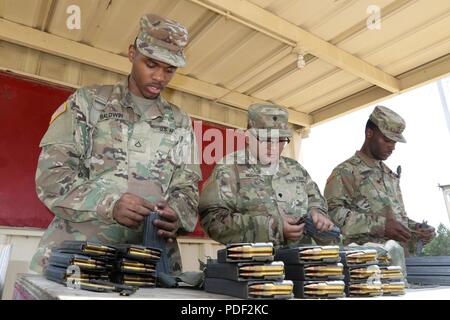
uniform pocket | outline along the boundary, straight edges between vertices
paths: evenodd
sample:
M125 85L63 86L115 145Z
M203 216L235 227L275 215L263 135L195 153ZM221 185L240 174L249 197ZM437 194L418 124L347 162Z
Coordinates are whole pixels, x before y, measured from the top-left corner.
M93 177L108 171L115 171L119 169L121 163L127 162L127 142L128 126L122 121L114 119L106 119L97 123L92 133L92 146L90 157L88 156L90 165L91 177Z
M359 193L354 198L354 204L363 212L367 214L376 214L381 211L384 207L390 203L390 200L385 191L385 187L382 178L381 174L375 171L369 170L361 172L361 181L358 189Z
M260 215L267 215L268 213L266 202L270 200L270 195L265 191L261 188L263 182L259 180L259 177L252 177L240 178L240 182L239 197L237 203L238 209L241 213L253 215L255 216Z
M295 177L295 179L287 179L281 178L273 182L273 186L279 210L282 214L300 216L306 214L308 206L308 197L306 191L306 182L304 177Z
M169 161L165 158L159 158L161 159L155 161L151 169L152 175L157 178L157 179L161 185L161 187L163 194L167 192L167 191L170 186L176 167L171 161Z
M171 156L171 152L177 145L178 141L169 129L169 127L163 126L152 127L151 133L150 146L151 152L149 166L150 178L156 180L160 183L163 194L168 190L174 173L178 166Z

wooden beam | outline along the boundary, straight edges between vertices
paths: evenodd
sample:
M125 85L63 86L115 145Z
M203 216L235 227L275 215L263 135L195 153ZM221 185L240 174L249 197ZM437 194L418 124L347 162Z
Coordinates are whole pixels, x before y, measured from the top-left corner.
M403 75L398 76L401 82L402 87L404 87L404 90L410 90L428 83L445 77L450 74L450 53L439 58L425 64L419 67L402 74Z
M234 108L227 105L223 105L206 99L176 90L172 90L171 88L166 88L161 95L170 102L182 106L185 111L195 120L202 120L234 128L242 129L246 129L247 123L247 112L240 108ZM70 82L56 80L52 78L40 76L34 73L8 68L0 67L0 71L23 76L51 84L54 84L69 88L77 89L81 87L75 84L74 78L68 79ZM79 70L75 71L75 78L78 73L79 75ZM70 62L75 64L78 62ZM105 82L109 84L113 82Z
M294 43L298 49L308 52L329 63L391 92L399 92L401 89L400 82L396 78L363 60L314 35L274 14L246 0L189 0L191 1L244 24L256 30L288 44Z
M130 63L127 58L83 44L56 36L39 30L2 19L0 19L0 39L9 42L65 58L122 74L128 74L130 69Z
M378 87L372 87L367 89L322 108L311 113L313 117L313 122L312 126L314 126L333 119L355 110L377 103L395 95L397 95ZM402 89L400 94L444 77L450 74L450 53L437 59L427 63L419 67L402 74L398 76Z
M0 39L9 42L68 59L77 62L93 66L125 75L129 73L131 65L127 57L115 54L71 40L63 38L0 18ZM246 110L251 102L260 102L261 100L203 81L177 73L169 84L170 88L195 95L200 97L219 102L235 107ZM308 127L312 122L312 117L302 112L291 110L291 115L290 122L302 126Z
M226 89L203 81L198 80L188 76L182 75L177 73L173 78L169 84L169 87L180 91L185 92L205 98L211 100L215 100L222 96L226 95L230 91Z
M378 102L383 100L392 95L392 93L379 87L373 86L334 103L313 112L312 111L313 119L313 126L317 125L344 115L356 110Z

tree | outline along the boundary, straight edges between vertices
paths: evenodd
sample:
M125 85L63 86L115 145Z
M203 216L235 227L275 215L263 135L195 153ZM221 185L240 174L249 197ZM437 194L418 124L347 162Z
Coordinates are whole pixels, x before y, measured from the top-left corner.
M428 245L424 246L423 255L428 256L450 256L450 231L445 225L441 223L438 227L436 236Z

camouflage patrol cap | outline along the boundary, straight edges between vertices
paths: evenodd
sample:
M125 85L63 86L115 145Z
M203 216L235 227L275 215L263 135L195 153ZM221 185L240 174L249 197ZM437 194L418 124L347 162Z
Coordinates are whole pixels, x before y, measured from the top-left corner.
M284 108L277 105L256 103L250 106L248 110L248 126L249 132L258 137L292 137L292 132L288 125L288 111Z
M393 111L386 107L382 106L376 106L369 118L379 129L386 137L392 140L397 142L401 142L405 143L406 141L402 133L405 128L406 124L403 118L399 115Z
M144 55L150 58L166 63L175 67L184 67L186 63L183 49L186 45L188 40L188 32L184 26L175 21L151 14L146 14L140 20L140 29L136 41L136 45L139 51Z

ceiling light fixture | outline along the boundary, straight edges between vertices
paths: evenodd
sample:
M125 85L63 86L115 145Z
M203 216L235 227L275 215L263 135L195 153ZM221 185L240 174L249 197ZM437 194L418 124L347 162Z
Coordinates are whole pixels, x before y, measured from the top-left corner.
M302 69L306 66L306 62L303 54L299 53L298 55L297 62L297 67L298 69Z

